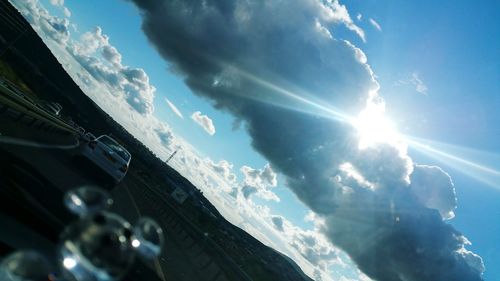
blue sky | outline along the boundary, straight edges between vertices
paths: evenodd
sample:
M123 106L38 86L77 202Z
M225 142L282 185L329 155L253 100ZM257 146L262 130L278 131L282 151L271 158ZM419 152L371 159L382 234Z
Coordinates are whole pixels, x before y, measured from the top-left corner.
M389 114L399 123L398 127L407 134L485 152L485 153L458 151L448 146L442 146L443 150L495 169L500 169L498 153L500 146L498 141L500 117L497 112L500 101L500 46L499 29L498 13L500 6L498 1L487 1L476 5L466 1L385 1L365 1L359 8L360 1L349 1L351 9L375 18L383 28L383 33L368 38L368 43L363 47L381 85L381 92L386 100ZM496 203L500 195L498 176L494 179L492 185L487 185L463 174L463 170L455 169L446 165L447 161L440 162L417 153L410 154L417 162L440 164L452 177L457 189L459 203L455 219L450 221L473 241L471 247L483 257L486 267L485 280L497 280L500 276L500 271L494 263L500 259L497 249L499 244L500 206ZM427 95L418 94L412 85L398 85L397 81L417 72L428 88Z
M140 27L141 23L137 9L129 3L121 1L107 1L103 3L98 2L67 1L65 5L75 12L72 16L72 22L76 23L79 30L85 31L93 29L97 25L102 27L111 38L111 42L119 48L126 63L144 68L150 77L152 83L157 89L157 97L155 101L155 113L159 118L167 121L177 133L183 136L193 145L216 161L223 159L228 159L237 167L248 165L255 167L263 166L267 161L262 157L251 150L250 145L251 140L243 130L233 130L233 117L216 109L206 100L192 94L188 87L183 83L182 79L168 72L167 65L150 45ZM303 226L310 225L302 220L308 211L290 191L280 184L276 191L283 199L280 205L270 202L278 213L286 214L298 224ZM206 133L189 119L189 115L198 110L212 118L216 124L217 132L214 137L207 137ZM168 98L185 115L185 120L179 119L166 104L163 98ZM116 17L115 14L126 15L122 17ZM94 9L98 5L99 9ZM133 39L133 44L129 43Z
M451 176L456 190L458 203L454 218L448 221L466 236L473 243L466 248L482 257L485 265L484 280L498 280L500 271L494 264L500 259L497 240L500 235L500 205L496 204L500 198L499 150L500 118L496 112L500 102L500 46L498 14L500 3L494 1L475 5L465 1L421 1L371 1L342 1L349 13L348 17L332 23L322 23L334 39L345 40L363 52L380 87L377 94L385 100L385 114L404 136L416 137L419 144L430 145L433 150L409 145L408 152L414 163L440 166ZM164 133L175 135L174 140L162 144L152 137L143 141L164 157L174 150L175 145L193 148L185 155L207 162L208 171L201 177L183 167L181 162L173 163L178 170L199 185L206 184L216 206L235 204L245 210L234 222L262 240L264 236L273 241L263 241L292 256L303 268L311 265L311 260L298 249L286 245L291 241L277 241L263 223L276 215L287 219L289 230L299 233L289 239L305 236L307 231L318 232L322 225L303 219L315 207L298 200L302 195L287 185L287 179L293 179L292 175L277 172L275 184L264 167L270 161L263 149L259 152L252 148L252 142L260 141L247 133L245 123L235 130L232 109L220 110L214 107L215 100L195 94L184 82L188 74L173 72L170 61L162 56L160 43L151 41L141 28L142 20L138 8L129 1L75 1L67 0L64 4L71 12L68 28L70 37L62 43L51 39L50 31L39 27L39 32L59 59L72 65L79 62L65 55L71 44L77 45L82 35L98 26L109 38L109 46L115 47L121 55L120 67L142 68L149 78L148 83L156 88L153 101L154 111L151 116L118 117L132 133L141 134L143 118L149 124L163 124ZM318 238L315 250L325 261L322 265L314 264L304 271L311 275L319 268L323 271L323 278L350 278L354 280L370 280L358 272L346 256L322 244L324 240ZM227 189L248 186L259 190L248 198L234 200L226 193L220 193L219 185L227 185ZM211 136L190 117L197 111L211 119L217 131ZM52 14L60 18L64 17L62 8L47 1L40 1ZM107 98L85 92L107 110ZM261 172L255 177L239 171L244 165ZM167 104L165 98L177 107L184 117L178 117ZM342 262L325 259L332 252L336 252ZM280 200L270 200L265 191L272 191ZM266 217L257 217L248 214L256 211L266 213ZM68 73L76 75L75 66ZM21 7L25 1L14 1ZM220 164L213 170L211 163ZM217 177L214 171L224 171ZM96 83L103 82L94 76ZM125 102L122 108L129 108ZM152 131L159 131L152 125ZM363 38L358 29L364 32Z

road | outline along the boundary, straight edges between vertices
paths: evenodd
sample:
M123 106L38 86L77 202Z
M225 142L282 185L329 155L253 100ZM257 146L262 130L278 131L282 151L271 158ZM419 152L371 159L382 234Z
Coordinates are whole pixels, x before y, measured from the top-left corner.
M109 178L94 165L79 156L79 141L74 131L57 116L48 115L39 109L34 102L27 102L23 95L8 91L1 92L0 108L0 224L14 226L0 233L0 255L31 245L52 257L59 234L68 223L75 219L63 205L62 200L64 193L72 189L83 186L101 186L110 191L115 202L111 209L133 224L142 216L149 216L156 220L164 230L166 244L160 257L153 262L139 262L131 271L129 275L130 280L224 281L231 280L251 280L248 276L210 239L179 212L167 193L159 187L151 187L136 174L132 165L124 180L116 186L109 186Z
M52 188L44 192L49 197L40 202L42 208L47 210L55 216L57 220L62 221L69 216L60 215L65 211L59 204L62 200L62 194L71 189L86 185L101 185L99 177L93 176L91 171L83 171L82 164L73 159L73 155L78 152L74 149L70 150L48 149L0 144L0 149L4 151L1 158L2 162L9 160L5 158L5 151L17 160L24 163L29 163L31 175L46 183L44 187ZM159 221L166 234L166 243L162 255L154 264L146 264L155 270L161 280L202 280L195 270L190 258L186 255L186 249L183 245L176 243L178 232L171 230L165 219L172 223L177 219L164 213L160 215L153 213L149 202L140 196L136 191L138 187L134 186L132 176L128 175L126 179L112 190L114 202L113 210L121 215L133 224L141 216L145 213ZM36 237L28 234L30 238L21 241L28 241ZM44 248L49 248L47 241L43 241ZM30 193L33 186L24 188ZM37 237L36 240L47 240L42 237Z

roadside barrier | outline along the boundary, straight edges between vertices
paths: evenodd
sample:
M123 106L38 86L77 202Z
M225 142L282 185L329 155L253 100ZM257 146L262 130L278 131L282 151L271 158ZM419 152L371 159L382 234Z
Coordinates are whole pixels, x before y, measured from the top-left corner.
M15 122L19 122L28 117L31 119L29 125L36 125L38 123L39 128L43 128L46 130L60 130L67 133L76 134L77 130L73 127L66 123L58 117L52 114L35 104L28 98L12 91L4 85L0 83L0 104L3 108L0 108L0 114L10 113L14 115L18 113L14 120Z
M80 144L79 140L77 138L74 144L67 145L63 145L47 144L18 138L1 135L0 136L0 143L6 144L23 146L39 148L48 149L53 149L68 150L77 148Z

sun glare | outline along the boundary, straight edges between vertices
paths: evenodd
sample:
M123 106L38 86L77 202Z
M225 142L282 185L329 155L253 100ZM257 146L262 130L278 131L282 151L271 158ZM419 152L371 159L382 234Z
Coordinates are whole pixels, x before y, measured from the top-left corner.
M393 122L385 116L385 105L382 103L369 103L365 109L351 122L358 132L359 136L359 148L362 149L381 143L392 143L398 141L400 137Z

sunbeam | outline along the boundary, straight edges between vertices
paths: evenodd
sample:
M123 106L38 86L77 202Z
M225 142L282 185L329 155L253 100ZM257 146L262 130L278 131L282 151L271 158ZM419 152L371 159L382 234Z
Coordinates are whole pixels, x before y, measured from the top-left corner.
M495 187L499 186L500 182L500 171L466 158L463 154L469 154L473 153L477 156L484 155L494 156L487 153L428 140L399 134L394 124L385 114L385 109L382 104L373 103L368 102L366 108L356 117L348 115L333 107L309 99L307 93L297 93L234 66L227 65L240 76L261 86L270 90L271 92L304 105L300 106L284 103L283 100L278 101L259 99L255 97L251 97L252 99L293 110L334 120L335 121L348 123L358 131L360 139L359 144L360 149L381 143L400 143L408 145L423 154L455 169L462 173L482 182ZM460 153L465 151L469 153Z
M493 154L489 154L485 152L469 149L423 139L406 136L405 141L413 148L429 157L434 159L459 171L464 174L489 185L498 188L500 184L500 171L496 169L486 165L464 157L464 156L452 152L450 151L459 149L463 151L468 151L469 155L474 152L483 157L487 155L491 158L499 156ZM473 158L480 158L478 157L470 157Z
M289 104L283 103L283 100L278 100L274 101L269 99L264 100L254 96L246 97L252 99L265 103L271 104L276 106L294 110L308 114L319 116L337 121L352 124L354 119L350 116L333 107L324 101L314 101L303 96L313 97L311 95L301 91L300 94L285 88L256 75L250 73L236 66L225 63L218 63L226 68L230 69L242 77L259 85L269 90L274 93L293 101L299 102L307 107L300 107ZM311 109L306 108L311 106Z

